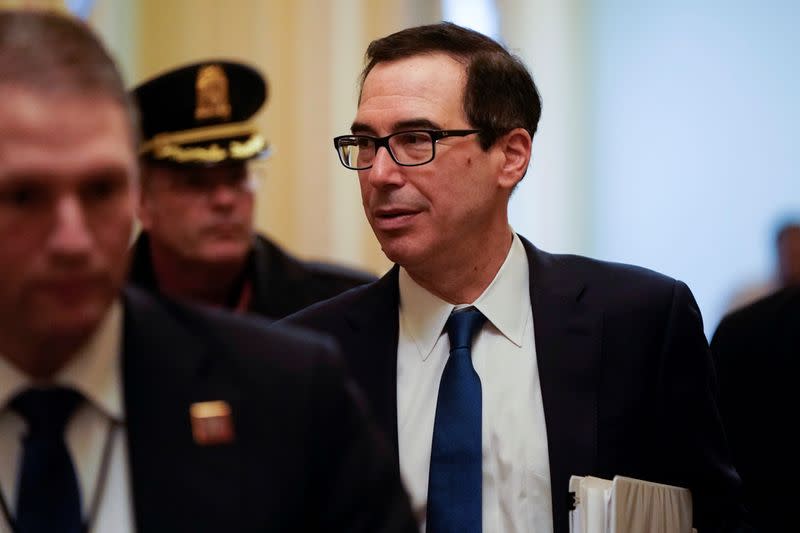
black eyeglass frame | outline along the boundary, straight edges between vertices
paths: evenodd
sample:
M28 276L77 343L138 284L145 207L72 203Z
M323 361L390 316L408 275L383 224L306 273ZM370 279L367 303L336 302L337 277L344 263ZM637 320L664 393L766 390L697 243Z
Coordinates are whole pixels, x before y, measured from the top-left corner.
M343 139L369 139L375 144L375 157L377 157L377 153L380 148L384 147L394 162L400 166L411 167L424 165L429 163L434 160L436 152L436 143L443 138L454 137L462 137L473 134L482 132L482 130L475 129L453 130L443 130L420 129L401 131L382 137L355 134L338 136L333 139L335 149L342 165L351 170L365 170L371 168L373 165L358 167L351 166L346 163L340 150L340 141ZM389 144L389 140L395 136L410 133L424 133L429 135L431 139L432 145L431 157L427 161L416 163L402 163L397 160Z

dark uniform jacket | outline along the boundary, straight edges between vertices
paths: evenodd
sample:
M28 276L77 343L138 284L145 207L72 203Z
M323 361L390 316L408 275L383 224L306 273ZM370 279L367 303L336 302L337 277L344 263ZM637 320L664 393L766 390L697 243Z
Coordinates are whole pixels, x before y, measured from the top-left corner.
M122 366L132 503L137 532L342 532L417 532L410 508L386 442L367 415L331 341L305 331L267 325L263 319L171 303L133 287L124 294ZM201 445L193 435L190 417L191 403L222 400L231 407L232 439Z
M246 269L248 281L252 291L248 307L249 311L275 320L300 310L313 303L327 299L356 286L376 280L374 275L354 269L329 263L302 261L293 257L263 236L254 235L253 246ZM135 241L129 281L152 292L158 292L158 286L151 262L148 235L143 232Z
M697 304L686 284L642 268L602 262L579 256L550 254L539 250L523 238L530 270L530 297L534 319L536 352L546 424L555 533L568 533L568 482L571 475L592 475L611 479L615 474L686 487L692 491L696 527L700 532L749 530L743 520L744 511L740 503L740 479L731 464L717 407L713 367ZM338 340L349 367L371 402L380 424L393 441L397 455L397 415L398 267L394 268L379 281L310 307L282 321L326 332Z

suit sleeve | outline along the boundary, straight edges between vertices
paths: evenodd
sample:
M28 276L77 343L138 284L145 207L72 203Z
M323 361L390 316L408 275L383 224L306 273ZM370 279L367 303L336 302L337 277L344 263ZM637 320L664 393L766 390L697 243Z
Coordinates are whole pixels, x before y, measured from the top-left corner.
M319 502L319 511L313 531L360 533L418 533L418 526L413 517L408 497L402 485L396 463L392 458L388 442L378 430L370 415L360 392L337 358L328 357L316 369L312 385L314 391L312 420L314 440L313 453L314 469L319 473L314 477L320 481L314 488L313 499Z
M666 428L672 428L666 438L671 444L664 452L666 457L671 457L676 462L665 461L665 467L684 472L680 477L690 480L693 502L695 527L702 533L717 531L751 531L745 521L745 511L742 504L741 481L732 464L717 404L718 399L716 377L709 346L703 331L700 311L688 287L681 282L675 282L660 360L661 368L659 384L662 414Z
M735 390L729 390L729 386L732 369L731 361L739 358L739 354L744 350L745 339L741 335L737 335L737 328L729 315L721 321L714 334L711 341L711 349L719 383L720 409L725 427L729 430L731 421L730 416L732 410L728 402L735 396Z

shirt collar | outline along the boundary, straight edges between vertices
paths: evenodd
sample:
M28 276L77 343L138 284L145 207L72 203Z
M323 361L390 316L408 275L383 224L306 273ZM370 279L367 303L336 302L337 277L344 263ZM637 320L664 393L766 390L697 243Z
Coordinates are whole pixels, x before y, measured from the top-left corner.
M405 269L400 267L399 280L400 304L399 315L404 327L412 338L423 360L427 359L440 335L450 314L455 306L443 300L425 289L414 281Z
M483 313L491 324L499 330L502 335L518 346L522 345L524 330L530 313L529 270L527 256L520 238L514 232L511 246L504 262L492 281L480 296L471 304ZM400 319L416 345L424 361L429 356L444 328L447 320L455 306L429 292L414 281L402 266L399 275L400 309Z
M62 369L56 375L53 382L76 390L108 417L120 422L124 420L124 409L122 399L121 373L119 368L122 336L122 304L116 300L109 309L97 329L75 357ZM1 411L16 394L32 385L32 380L0 355L0 409Z

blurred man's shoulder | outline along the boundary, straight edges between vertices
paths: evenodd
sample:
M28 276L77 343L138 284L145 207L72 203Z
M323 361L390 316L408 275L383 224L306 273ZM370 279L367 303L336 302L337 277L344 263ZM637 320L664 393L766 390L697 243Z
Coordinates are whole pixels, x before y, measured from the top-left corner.
M730 329L741 330L745 328L777 327L798 314L800 310L800 287L788 287L773 292L737 309L732 311L724 317L720 325L720 329Z
M227 310L173 300L134 286L127 286L123 292L126 312L126 323L131 329L129 334L159 337L158 343L162 345L174 343L177 352L183 339L190 337L213 353L215 357L239 361L249 367L252 361L267 361L274 366L287 367L304 367L336 357L337 350L333 341L324 335L286 324L277 325L271 320L254 314L235 314Z

